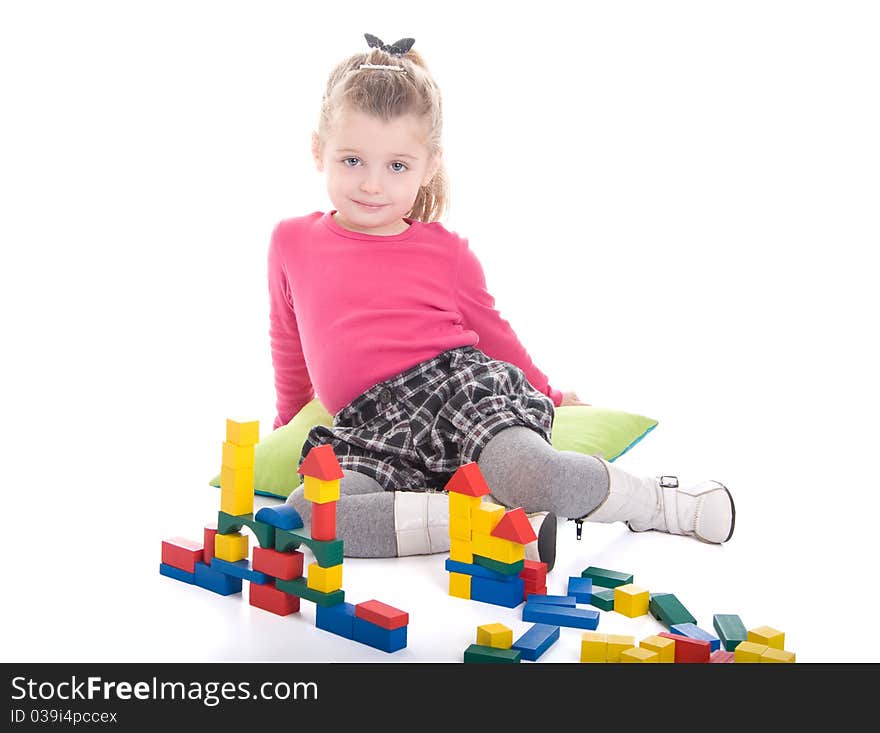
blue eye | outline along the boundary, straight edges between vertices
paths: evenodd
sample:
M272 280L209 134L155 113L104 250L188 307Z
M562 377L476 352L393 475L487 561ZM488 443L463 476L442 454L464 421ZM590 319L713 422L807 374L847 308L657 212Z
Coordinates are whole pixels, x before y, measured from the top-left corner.
M355 160L359 160L358 158L354 157L350 157L343 159L343 163L347 165L347 161ZM353 166L349 166L347 167L351 167Z
M403 166L403 170L406 170L408 167L406 165L399 161L395 161L392 165L393 166L398 165ZM402 172L402 170L395 169L396 172Z

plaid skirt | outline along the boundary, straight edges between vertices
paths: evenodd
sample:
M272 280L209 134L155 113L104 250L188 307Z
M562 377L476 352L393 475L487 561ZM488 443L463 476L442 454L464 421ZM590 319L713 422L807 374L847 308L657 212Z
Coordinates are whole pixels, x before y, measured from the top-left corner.
M462 346L444 352L370 388L339 411L334 417L332 428L320 424L311 429L303 446L299 465L312 448L328 443L332 445L341 468L356 471L374 478L386 491L442 490L459 466L476 460L489 440L502 430L519 424L536 430L549 444L554 414L553 400L532 387L522 370L510 363L491 358L473 346Z

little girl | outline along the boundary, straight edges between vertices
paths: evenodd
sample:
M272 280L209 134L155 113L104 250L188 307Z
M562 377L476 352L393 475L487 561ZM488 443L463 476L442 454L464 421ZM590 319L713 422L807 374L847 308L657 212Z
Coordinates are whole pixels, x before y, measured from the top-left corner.
M438 223L449 199L441 152L441 95L411 37L389 45L365 33L370 50L350 56L331 72L325 91L317 131L312 134L312 151L318 170L324 172L332 210L282 220L273 231L269 249L270 339L277 397L276 428L286 424L315 394L334 417L332 427L314 426L303 446L300 461L316 446L331 443L343 472L337 509L337 533L350 557L386 557L449 551L448 502L442 488L461 465L476 461L496 503L530 513L539 538L527 548L527 556L554 565L557 517L603 522L623 521L634 531L657 530L719 544L729 540L734 528L734 504L727 487L713 480L682 488L674 476L636 477L601 458L553 448L550 440L555 406L584 404L574 393L553 389L494 305L480 263L465 239ZM299 486L287 499L309 523L310 505Z

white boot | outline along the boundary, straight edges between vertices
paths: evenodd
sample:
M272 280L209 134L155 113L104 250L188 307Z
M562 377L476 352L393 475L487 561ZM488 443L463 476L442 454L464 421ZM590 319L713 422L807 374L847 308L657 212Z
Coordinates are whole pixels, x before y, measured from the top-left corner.
M394 514L398 556L430 554L448 552L450 548L449 525L449 500L446 492L420 491L395 491Z
M636 477L596 455L606 468L609 478L609 493L604 502L584 519L593 522L605 522L624 521L631 530L638 532L652 530L694 537L704 542L719 544L726 542L733 534L735 518L734 502L728 488L716 481L704 481L688 488L680 488L676 476Z

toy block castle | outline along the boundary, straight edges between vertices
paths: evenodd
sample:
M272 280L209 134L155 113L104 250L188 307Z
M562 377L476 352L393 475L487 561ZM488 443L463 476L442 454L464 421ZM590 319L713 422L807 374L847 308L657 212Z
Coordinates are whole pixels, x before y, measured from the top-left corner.
M221 506L216 524L205 526L201 543L177 536L162 542L161 574L224 595L242 593L242 580L249 581L249 605L283 616L299 612L302 598L316 604L315 626L323 630L390 653L405 647L407 643L408 613L374 599L356 604L347 603L342 587L343 541L336 537L336 511L342 470L330 445L315 446L307 455L297 472L303 475L304 497L312 503L311 531L304 531L302 517L292 506L264 507L254 515L254 449L259 437L259 423L228 420L222 455L221 482ZM249 538L239 530L248 526L260 545L249 554ZM302 546L307 547L315 561L306 565Z

